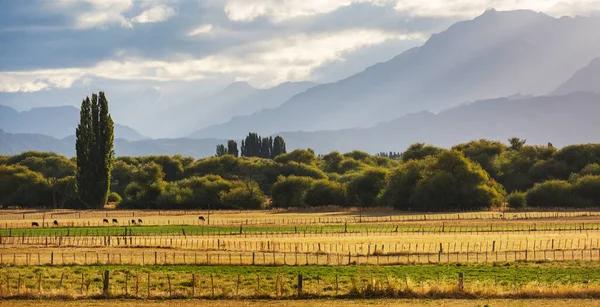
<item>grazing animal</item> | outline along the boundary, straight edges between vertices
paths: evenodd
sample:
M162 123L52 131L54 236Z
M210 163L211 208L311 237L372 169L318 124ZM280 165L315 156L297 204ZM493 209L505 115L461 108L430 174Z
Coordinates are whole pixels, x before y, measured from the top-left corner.
M139 224L143 223L142 219L138 219L138 224Z
M103 223L109 223L109 220L107 219L103 219Z
M118 223L118 220L116 219L112 219L112 223L115 224L113 223Z
M54 220L53 224L54 226L58 226L59 224L57 220Z
M39 227L39 224L36 222L32 222L32 227Z
M131 224L135 225L136 223L135 219L132 219L131 222Z
M203 216L199 216L199 220L201 221L205 221L205 218Z

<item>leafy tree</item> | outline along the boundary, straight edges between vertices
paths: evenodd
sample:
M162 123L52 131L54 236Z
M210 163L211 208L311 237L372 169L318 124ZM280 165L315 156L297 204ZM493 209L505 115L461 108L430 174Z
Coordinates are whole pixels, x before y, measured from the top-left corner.
M344 162L344 156L342 156L339 152L335 151L332 152L323 156L321 160L321 167L325 172L330 173L334 172L336 173L340 172L340 165L343 160Z
M261 142L260 157L268 159L268 158L272 158L273 142L273 141L272 137L264 137Z
M578 203L574 204L574 206L583 207L596 207L600 206L600 176L592 175L585 175L577 180L572 186L572 192L573 196L577 198Z
M469 160L459 151L453 150L442 152L436 156L436 161L426 168L424 178L419 181L410 199L411 207L423 210L447 210L478 209L502 206L505 191L477 164Z
M508 192L517 191L515 190L525 191L531 188L535 182L531 176L538 174L553 174L558 168L553 166L549 168L544 165L539 166L541 168L530 173L531 169L539 162L548 160L552 158L556 152L556 149L543 146L524 146L517 150L510 150L503 153L498 157L499 173L499 180Z
M381 198L381 203L387 206L402 210L407 210L416 209L418 208L411 208L410 199L414 192L419 181L424 178L426 169L436 160L432 157L420 160L411 160L392 170L390 177L385 190Z
M273 148L271 154L271 158L273 158L273 159L278 156L284 154L286 154L286 144L284 140L281 136L276 136L273 141Z
M238 147L237 142L233 140L229 140L227 144L227 153L232 155L236 157L236 159L239 155ZM218 156L218 153L217 154Z
M223 144L220 144L216 146L216 156L219 157L220 157L227 154L228 153L227 150Z
M306 192L304 198L304 205L312 207L334 205L342 206L346 205L345 194L344 186L340 183L334 182L327 180L323 179L314 181L310 187Z
M49 178L54 178L58 179L63 178L70 176L74 176L76 171L76 165L70 160L63 156L59 156L57 155L44 158L31 156L22 160L17 164L23 165L33 171L41 173L44 177Z
M423 159L429 156L433 156L437 154L443 150L443 149L434 146L428 145L423 144L425 143L416 143L411 145L410 145L408 149L402 154L403 161L406 161L418 159Z
M507 202L509 207L512 208L517 209L526 207L527 202L526 199L526 193L519 191L514 191L507 196Z
M114 192L111 192L108 197L108 202L110 202L119 203L122 199L120 195Z
M498 180L500 172L498 157L506 151L507 147L503 144L499 142L482 139L481 140L460 144L451 148L462 152L467 158L480 164L484 170L494 178Z
M600 163L600 144L584 144L582 145L572 145L564 147L560 150L554 155L554 159L565 163L568 165L570 173L576 173L581 171L587 165L596 163Z
M521 150L521 148L525 145L526 141L525 139L521 139L516 137L513 137L508 140L509 144L509 150L517 150L515 151Z
M131 165L121 160L117 160L114 165L111 171L111 186L110 190L120 195L125 195L124 191L127 186L133 179L133 175L137 168L135 165Z
M99 95L93 94L91 101L88 96L82 103L80 113L80 122L76 131L77 175L77 190L82 204L87 208L102 208L106 204L109 190L111 171L114 154L113 148L114 136L114 124L110 116L108 109L108 103L103 92L100 92Z
M291 162L295 162L310 165L316 165L317 158L313 151L301 149L297 149L289 153L280 155L275 158L276 162L285 164Z
M243 184L237 184L237 186L221 194L221 202L224 208L247 209L263 209L266 202L266 197L256 182L252 181L248 181Z
M354 159L354 160L363 162L369 160L371 157L372 156L367 153L363 151L355 150L344 154L343 156L345 157Z
M540 183L536 183L533 188L527 191L527 204L531 207L561 207L573 205L572 186L567 181L557 180L550 180Z
M164 180L171 182L183 179L184 168L182 160L171 156L162 155L160 156L150 156L141 158L141 163L148 163L153 162L159 165L165 174Z
M305 207L304 198L306 193L311 186L314 180L313 178L307 177L292 176L286 177L281 176L273 186L271 194L272 198L272 206L281 208L300 207Z
M18 165L9 166L5 165L0 165L0 204L3 207L10 206L33 207L46 207L50 205L50 186L47 180L39 173L30 170L24 166Z
M346 188L348 200L351 205L358 207L367 207L376 206L378 197L387 184L387 176L388 174L386 170L379 168L371 168L361 172L350 181L347 184Z
M241 150L242 156L251 157L261 157L262 141L261 137L258 134L254 133L249 133L245 140L243 141L242 142Z
M120 207L127 208L156 208L158 199L165 189L166 184L163 180L165 175L160 166L153 162L151 162L140 166L134 173L132 180L127 186L124 192L125 199L120 203Z

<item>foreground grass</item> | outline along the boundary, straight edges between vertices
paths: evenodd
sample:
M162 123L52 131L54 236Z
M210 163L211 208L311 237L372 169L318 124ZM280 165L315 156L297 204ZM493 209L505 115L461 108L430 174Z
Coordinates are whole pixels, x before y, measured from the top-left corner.
M256 298L267 297L276 298L295 297L297 293L297 279L299 274L303 275L304 281L303 294L312 297L393 297L440 298L567 297L583 298L588 297L600 297L600 262L574 262L570 263L516 263L500 265L440 265L327 267L319 266L297 267L215 266L150 266L146 267L128 266L67 266L57 267L37 266L16 268L3 266L0 271L0 297L39 297L46 298L59 297L70 298L99 296L102 291L102 271L111 270L111 295L118 296L152 297L157 298L177 297L182 298L193 296L211 298L231 298L235 297ZM457 273L464 273L464 291L457 288Z
M548 307L571 306L588 306L593 307L600 306L600 300L586 299L506 299L502 300L496 299L461 300L453 299L434 300L412 299L380 299L372 300L320 299L318 300L178 300L176 304L180 307L204 306L213 307L257 307L261 306L280 307L304 307L308 305L319 306L343 307L374 306L380 307L395 306L402 307L406 306L427 307L442 306L453 307L481 307L485 306L496 307L543 306ZM101 300L63 301L47 300L43 301L35 300L8 300L0 301L0 305L8 307L37 307L41 306L56 307L100 307L105 306L130 307L143 305L149 307L163 307L172 306L173 302L168 300L162 301L116 300Z

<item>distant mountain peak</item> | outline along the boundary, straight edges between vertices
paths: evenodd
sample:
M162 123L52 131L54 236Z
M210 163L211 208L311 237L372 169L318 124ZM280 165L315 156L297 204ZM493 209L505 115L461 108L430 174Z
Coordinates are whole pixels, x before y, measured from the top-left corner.
M252 85L245 81L238 81L234 82L224 88L223 91L236 90L256 90L258 89L252 86Z

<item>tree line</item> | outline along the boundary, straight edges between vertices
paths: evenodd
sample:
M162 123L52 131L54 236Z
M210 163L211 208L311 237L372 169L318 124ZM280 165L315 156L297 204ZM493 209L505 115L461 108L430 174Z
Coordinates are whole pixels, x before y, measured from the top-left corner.
M286 154L286 145L284 140L281 136L277 136L273 139L272 137L262 137L255 133L249 133L245 140L241 140L241 157L258 157L268 159L273 159L282 154ZM216 146L216 156L219 157L228 154L238 157L239 152L237 142L233 140L229 140L226 147L223 143Z
M207 208L228 208L251 209L275 207L308 207L330 205L353 207L386 206L401 210L424 211L473 210L494 207L596 207L600 205L600 144L573 145L558 149L549 144L545 146L529 146L524 139L514 138L505 143L487 140L479 140L461 144L446 149L424 144L413 144L395 158L355 151L345 153L333 152L318 156L310 149L301 149L271 157L223 155L198 159L182 156L111 157L110 179L108 200L123 208ZM4 206L61 208L90 208L79 194L77 158L67 158L53 153L25 152L15 156L0 156L0 203Z

